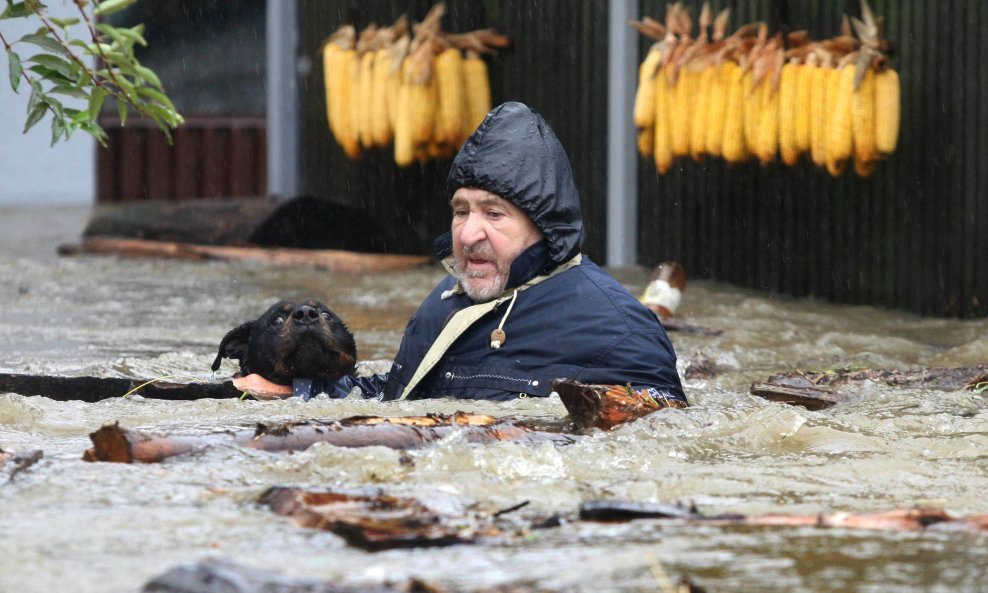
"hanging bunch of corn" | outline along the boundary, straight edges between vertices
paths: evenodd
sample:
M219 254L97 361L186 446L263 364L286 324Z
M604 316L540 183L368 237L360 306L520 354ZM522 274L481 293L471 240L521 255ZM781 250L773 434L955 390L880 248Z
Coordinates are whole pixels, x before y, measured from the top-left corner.
M888 43L881 35L882 19L876 19L866 0L862 0L862 19L844 19L840 36L822 41L811 41L804 31L770 36L765 23L750 23L727 36L728 10L724 10L714 19L708 3L703 5L695 38L692 34L693 21L680 2L668 5L663 23L648 17L630 24L654 42L641 62L633 116L638 132L638 148L643 157L653 158L660 175L669 171L676 157L690 157L700 162L709 154L733 163L756 159L765 165L779 160L792 167L804 157L836 176L842 174L850 160L857 175L870 176L880 160L895 151L899 126L899 77L888 61Z
M488 28L459 35L441 31L441 20L446 9L441 1L431 9L422 22L411 27L404 15L390 27L368 26L358 34L352 25L344 25L328 38L322 49L327 115L329 129L349 159L356 160L365 149L393 149L396 164L403 166L438 158L450 159L492 108L487 65L480 56L508 46L510 40Z

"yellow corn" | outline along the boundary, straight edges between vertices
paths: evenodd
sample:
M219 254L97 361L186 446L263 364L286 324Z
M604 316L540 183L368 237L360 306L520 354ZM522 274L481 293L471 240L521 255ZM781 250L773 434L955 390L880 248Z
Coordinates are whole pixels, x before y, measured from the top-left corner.
M814 164L823 168L826 164L826 148L828 125L828 96L829 78L834 69L821 67L813 67L811 80L810 127L811 154Z
M794 139L796 149L800 154L811 151L811 113L813 80L815 67L808 64L803 64L796 67L796 91L794 111L795 124Z
M869 161L864 161L855 157L853 160L853 165L855 173L859 176L864 177L868 177L873 174L877 166L877 161L873 160Z
M666 71L662 70L655 77L654 109L655 111L654 118L653 151L656 168L660 174L665 174L671 167L673 160L670 125L670 106L671 96Z
M355 111L358 123L357 127L358 139L363 147L373 147L373 141L371 134L371 113L370 104L372 99L373 85L373 67L375 59L375 52L369 51L361 55L356 89L358 89L355 104Z
M706 131L710 121L710 104L713 82L713 77L717 72L716 66L710 65L695 74L695 84L692 117L690 125L690 154L695 161L701 161L706 151Z
M757 156L758 152L758 132L760 120L760 86L756 87L753 82L753 77L750 69L743 74L744 104L744 113L743 125L745 145L745 150L747 154L753 154ZM763 79L761 84L765 84Z
M875 134L875 78L874 71L868 68L865 72L858 89L854 91L852 102L852 116L853 148L855 159L864 162L876 161L878 157Z
M659 69L662 57L661 51L656 43L649 50L639 68L638 88L635 95L633 117L635 126L639 128L649 128L654 126L654 107L655 77Z
M766 76L761 83L758 128L758 149L757 156L762 163L767 164L774 161L779 147L779 91L773 88L771 77Z
M899 132L900 120L900 85L899 76L894 69L889 68L877 74L875 80L875 116L876 144L877 150L884 154L890 154L895 151Z
M389 114L388 97L388 88L390 84L391 64L390 52L383 48L376 51L374 56L373 73L370 96L365 99L369 102L369 136L372 144L379 147L386 147L392 141L392 131Z
M723 157L729 162L740 162L746 159L746 153L744 131L746 91L742 69L739 65L733 62L725 62L723 66L723 73L726 89L726 103L725 107L722 149Z
M710 96L707 108L705 147L708 154L719 157L722 153L724 133L724 122L727 99L727 85L725 77L725 65L711 67L715 69L711 77L710 88Z
M692 108L695 95L694 89L698 73L691 72L686 68L681 68L678 73L677 81L670 94L670 130L673 154L678 157L690 155L690 129Z
M778 147L780 156L785 164L792 166L798 162L800 153L796 141L796 115L799 73L801 68L795 64L787 63L783 67L781 72L778 93Z
M338 79L340 84L339 92L340 114L340 132L338 139L346 154L352 160L358 159L361 151L358 138L357 127L354 110L355 99L357 92L355 85L359 70L359 58L354 49L347 49L340 52L337 68L339 73Z
M831 109L830 124L827 143L827 166L833 175L835 171L842 170L841 164L852 156L853 147L852 122L853 85L856 68L855 64L848 64L832 78L830 84L833 94L833 101L828 100Z
M466 106L463 132L465 137L471 135L482 122L491 108L491 100L490 85L486 63L478 54L472 51L468 51L466 60L464 62L464 73L466 97Z
M435 139L450 146L459 147L465 137L463 133L463 122L465 118L465 104L463 60L460 50L456 48L448 48L440 53L435 60L435 76L439 98L436 119Z
M394 129L394 139L395 161L398 166L404 167L413 163L415 159L415 144L413 140L413 106L411 100L411 85L408 81L411 77L412 64L410 59L405 58L401 68L401 76L402 82L397 95L396 118Z
M435 101L438 93L433 74L433 58L429 49L424 44L409 61L409 69L406 77L405 84L408 88L408 100L411 110L411 136L413 144L417 147L426 144L432 139L436 120L436 114Z
M654 138L655 130L654 126L649 127L639 128L637 134L637 144L638 150L642 157L651 157L654 150Z

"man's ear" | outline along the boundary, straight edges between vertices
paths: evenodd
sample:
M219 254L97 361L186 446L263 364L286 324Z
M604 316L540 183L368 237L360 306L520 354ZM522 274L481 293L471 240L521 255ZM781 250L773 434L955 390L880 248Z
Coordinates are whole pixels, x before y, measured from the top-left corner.
M218 353L212 365L211 369L215 372L219 368L222 358L231 358L239 361L246 358L248 345L251 331L255 322L252 321L244 323L226 334L219 345Z

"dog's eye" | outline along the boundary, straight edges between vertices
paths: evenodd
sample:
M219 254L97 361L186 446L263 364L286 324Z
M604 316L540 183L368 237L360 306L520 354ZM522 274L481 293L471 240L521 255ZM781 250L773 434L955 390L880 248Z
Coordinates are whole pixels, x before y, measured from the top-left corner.
M271 325L276 326L280 326L284 324L284 318L280 316L275 316L271 321Z
M332 316L328 311L322 311L321 314L322 318L326 319L327 320L331 320Z

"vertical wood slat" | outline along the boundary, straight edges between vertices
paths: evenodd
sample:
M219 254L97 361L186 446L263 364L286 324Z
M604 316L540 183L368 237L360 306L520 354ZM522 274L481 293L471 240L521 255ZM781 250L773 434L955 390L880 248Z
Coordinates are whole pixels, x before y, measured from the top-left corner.
M101 119L101 124L109 133L108 147L97 151L98 201L102 203L144 199L179 200L207 197L211 198L261 196L266 194L266 125L264 116L187 116L185 124L172 132L173 144L169 145L164 134L148 122L141 120L131 120L123 127L113 118Z

